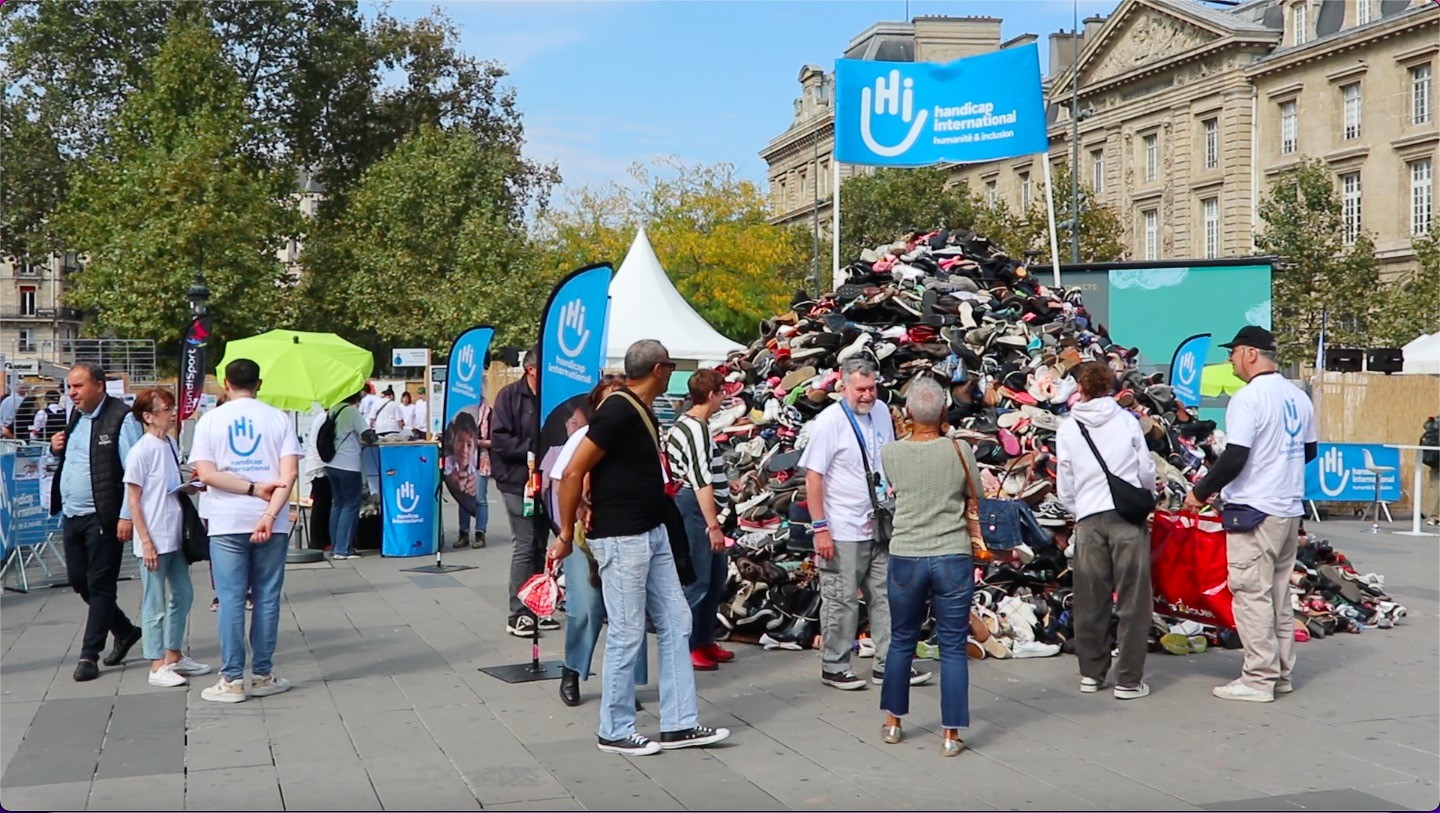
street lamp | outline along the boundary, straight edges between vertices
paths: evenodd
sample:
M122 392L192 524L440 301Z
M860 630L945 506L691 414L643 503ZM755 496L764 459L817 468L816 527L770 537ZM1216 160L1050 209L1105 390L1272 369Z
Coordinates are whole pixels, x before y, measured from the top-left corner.
M206 314L206 302L210 296L210 290L205 284L202 273L197 270L192 284L188 287L187 292L191 316L197 318Z

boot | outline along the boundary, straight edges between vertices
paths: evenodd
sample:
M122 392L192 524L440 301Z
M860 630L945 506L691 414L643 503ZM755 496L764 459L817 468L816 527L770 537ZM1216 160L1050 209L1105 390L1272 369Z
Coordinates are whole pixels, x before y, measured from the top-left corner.
M486 535L484 531L478 531L475 535L472 547L476 549L486 548Z
M470 547L470 534L462 531L458 536L453 549L460 549Z

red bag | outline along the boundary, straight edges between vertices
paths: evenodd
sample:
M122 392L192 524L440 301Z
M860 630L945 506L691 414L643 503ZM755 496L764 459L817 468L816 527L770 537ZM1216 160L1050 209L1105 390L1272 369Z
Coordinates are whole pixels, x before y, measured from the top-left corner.
M557 605L560 591L556 579L548 570L532 576L518 589L517 596L525 606L541 618L552 615Z
M1205 517L1189 512L1155 511L1151 535L1152 579L1155 612L1221 628L1234 628L1232 597L1228 584L1226 534L1218 517Z

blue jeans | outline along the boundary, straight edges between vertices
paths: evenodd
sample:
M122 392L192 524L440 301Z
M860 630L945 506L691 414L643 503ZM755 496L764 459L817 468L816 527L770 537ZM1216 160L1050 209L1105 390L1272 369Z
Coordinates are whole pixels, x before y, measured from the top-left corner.
M462 506L459 509L459 533L464 534L470 534L473 520L475 529L480 535L487 532L489 515L488 498L488 482L489 478L476 475L476 510L473 515Z
M183 552L176 551L159 555L157 568L153 573L140 562L139 575L142 587L141 626L143 633L142 646L144 657L150 660L161 659L166 650L180 652L182 648L194 591Z
M682 591L666 531L662 524L641 535L591 539L590 544L600 568L604 598L609 621L604 664L599 736L608 740L621 739L636 732L634 665L643 644L647 611L657 630L660 661L661 732L686 730L699 724L693 668L688 651L688 635L691 625L690 612Z
M288 534L274 534L264 543L251 543L248 533L210 536L212 571L219 604L217 624L222 664L220 673L228 682L243 679L246 658L245 605L248 590L254 607L250 626L251 672L258 677L271 674L273 655L277 640L281 593L283 588Z
M675 499L684 520L696 579L691 584L682 586L692 617L692 627L689 639L690 650L700 649L714 644L718 605L727 581L727 563L725 554L712 551L709 543L705 518L700 508L697 495L692 489L685 487L680 490Z
M605 610L602 591L591 584L588 560L584 552L576 548L563 562L566 590L566 612L564 665L579 674L581 679L588 680L591 673L594 650L604 624ZM643 640L635 663L634 672L636 685L648 683L648 657Z
M909 712L910 672L924 617L927 599L932 604L940 646L940 685L942 726L951 730L969 726L967 641L974 584L973 559L967 555L953 554L927 557L890 556L887 590L890 608L891 636L881 697L881 709L901 718Z
M352 553L357 528L362 497L362 476L360 472L327 467L327 477L330 481L332 492L332 503L329 528L333 555L347 555Z

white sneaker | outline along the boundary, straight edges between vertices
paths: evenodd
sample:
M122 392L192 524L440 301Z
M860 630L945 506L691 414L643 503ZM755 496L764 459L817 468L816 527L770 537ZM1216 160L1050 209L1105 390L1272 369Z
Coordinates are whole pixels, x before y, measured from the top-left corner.
M1118 699L1126 700L1143 698L1150 694L1150 690L1147 684L1142 682L1134 686L1116 686L1113 691L1114 696Z
M1277 680L1274 689L1275 694L1288 694L1294 692L1294 686L1292 680L1282 678Z
M148 678L149 685L160 687L173 687L186 686L189 682L186 677L176 672L172 665L166 664L156 670L150 671Z
M244 702L247 698L243 679L231 682L227 680L222 676L215 685L202 690L201 695L204 700L223 703L235 703Z
M1026 642L1017 640L1013 642L1011 649L1013 657L1018 659L1027 658L1049 657L1058 654L1061 650L1061 646L1033 641Z
M1263 703L1274 702L1274 693L1264 691L1248 686L1237 679L1227 684L1215 687L1212 691L1213 695L1218 698L1229 700Z
M251 678L248 694L255 697L263 697L282 693L291 689L291 684L284 679L272 674L263 676L255 675Z
M1087 677L1082 677L1080 681L1080 691L1083 693L1097 693L1103 686L1103 681Z
M193 660L186 654L177 662L171 665L171 668L178 674L186 676L197 676L209 674L212 670L211 665L199 663Z

